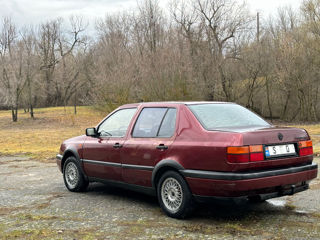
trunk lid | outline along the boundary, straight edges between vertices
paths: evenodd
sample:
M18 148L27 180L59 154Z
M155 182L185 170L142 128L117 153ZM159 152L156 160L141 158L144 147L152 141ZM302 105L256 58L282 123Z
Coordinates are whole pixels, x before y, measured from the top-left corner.
M248 130L250 131L242 131L243 141L243 145L258 145L260 144L264 145L275 144L296 143L300 141L307 140L309 139L309 136L307 132L303 129L294 128L286 127L269 127L271 128L253 129L255 130L249 129Z

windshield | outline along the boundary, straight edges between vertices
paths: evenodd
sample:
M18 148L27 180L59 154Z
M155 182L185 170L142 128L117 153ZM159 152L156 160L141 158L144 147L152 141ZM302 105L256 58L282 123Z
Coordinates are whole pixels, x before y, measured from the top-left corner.
M206 104L188 105L189 108L200 122L205 129L210 130L218 130L223 128L246 127L254 127L256 126L267 127L271 126L267 122L257 115L249 110L239 105L235 104L228 104L221 103L223 104Z

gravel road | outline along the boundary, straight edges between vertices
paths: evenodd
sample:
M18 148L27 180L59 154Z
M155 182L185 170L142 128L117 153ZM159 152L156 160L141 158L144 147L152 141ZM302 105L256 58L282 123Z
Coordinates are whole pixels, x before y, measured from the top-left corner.
M269 200L263 203L257 204L222 206L214 205L208 206L204 205L199 207L192 217L186 220L178 220L169 218L164 215L158 205L156 198L121 189L114 188L96 183L90 185L88 191L84 193L69 193L64 186L62 176L55 163L44 163L19 156L15 157L0 156L0 239L320 239L320 178L313 181L310 190L292 196ZM315 160L319 163L319 159Z

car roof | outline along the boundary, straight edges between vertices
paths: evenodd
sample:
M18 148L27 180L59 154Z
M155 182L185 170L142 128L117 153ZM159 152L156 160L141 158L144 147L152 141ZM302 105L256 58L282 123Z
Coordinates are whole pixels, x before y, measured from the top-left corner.
M144 102L128 104L122 105L121 108L126 107L137 107L142 105L147 106L163 105L167 104L184 105L191 105L208 104L235 104L231 102L209 101L161 101L163 102L159 101L161 102Z

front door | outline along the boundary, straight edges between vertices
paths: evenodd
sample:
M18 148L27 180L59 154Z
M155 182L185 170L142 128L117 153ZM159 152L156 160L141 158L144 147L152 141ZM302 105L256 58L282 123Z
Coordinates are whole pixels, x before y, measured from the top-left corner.
M87 176L101 179L105 179L119 181L121 180L121 162L120 153L122 149L124 143L124 139L129 125L136 111L136 108L129 108L127 109L121 109L117 111L112 114L101 123L97 128L98 136L96 137L87 137L87 138L84 144L83 161L84 170Z

